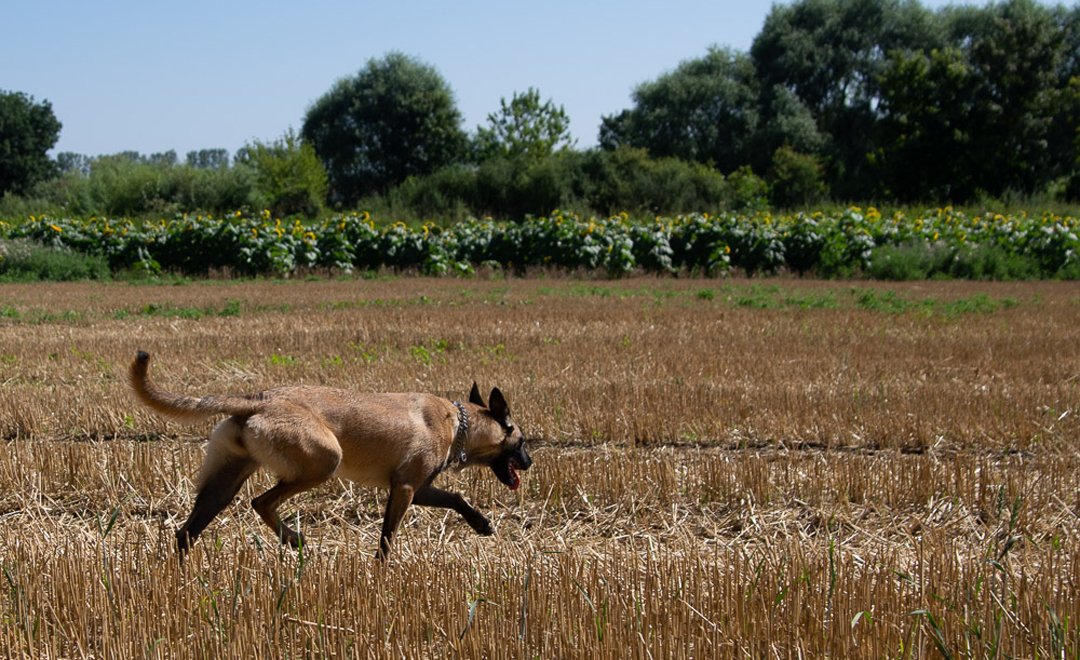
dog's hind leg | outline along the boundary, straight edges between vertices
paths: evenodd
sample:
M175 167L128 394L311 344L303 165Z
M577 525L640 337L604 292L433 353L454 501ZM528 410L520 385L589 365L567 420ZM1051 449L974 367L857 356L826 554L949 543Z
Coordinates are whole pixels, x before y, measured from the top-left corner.
M178 549L184 553L216 515L229 505L240 489L243 483L258 467L257 463L251 459L237 458L218 465L216 471L209 475L208 479L198 492L193 510L186 522L176 533Z
M482 535L492 535L494 531L489 521L477 510L467 503L463 497L459 494L437 488L429 484L417 490L413 497L413 503L422 506L452 509L461 515L476 532Z
M257 462L245 453L239 442L243 421L236 418L229 418L219 423L212 433L204 462L200 470L198 491L193 509L188 519L176 534L178 550L183 554L217 514L230 504L245 481L258 467Z
M278 536L282 543L287 543L294 548L298 548L304 541L303 535L290 527L282 520L277 509L283 501L292 496L315 487L326 481L328 473L325 477L302 481L280 481L273 487L251 501L252 506L262 519Z
M278 411L271 417L260 419L254 416L248 421L248 429L252 434L254 441L248 444L260 463L278 475L279 481L275 486L252 500L251 504L260 517L278 536L282 542L297 548L303 541L302 535L283 522L277 509L287 498L322 484L334 474L341 460L341 449L336 437L331 431L307 411L293 410L287 413Z

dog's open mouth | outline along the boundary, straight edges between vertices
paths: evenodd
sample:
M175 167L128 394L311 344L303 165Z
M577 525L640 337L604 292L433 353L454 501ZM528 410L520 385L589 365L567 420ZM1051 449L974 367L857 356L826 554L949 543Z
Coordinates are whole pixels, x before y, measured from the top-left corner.
M501 483L508 487L511 490L517 490L521 484L521 480L518 471L520 469L527 469L527 467L523 468L521 462L514 458L505 454L491 464L491 468Z
M520 484L520 478L517 469L519 466L515 460L511 459L508 463L508 474L509 480L507 484L511 491L519 489Z

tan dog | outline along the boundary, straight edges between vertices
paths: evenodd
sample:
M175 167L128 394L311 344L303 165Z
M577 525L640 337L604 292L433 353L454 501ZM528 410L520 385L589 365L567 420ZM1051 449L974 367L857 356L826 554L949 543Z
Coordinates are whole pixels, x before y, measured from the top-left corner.
M486 406L475 383L465 405L426 393L368 394L315 386L286 386L248 395L213 395L194 397L167 392L156 386L148 376L149 354L140 350L130 367L130 384L137 397L152 410L181 421L194 422L219 414L230 415L213 429L198 478L198 492L192 513L176 535L181 556L217 514L231 502L246 479L261 465L280 478L276 485L251 501L253 508L283 541L298 547L303 537L284 523L276 510L284 500L338 475L363 484L390 489L377 558L387 558L392 537L410 504L454 509L480 534L493 534L489 521L458 494L434 488L433 479L447 467L487 466L512 490L521 485L517 470L527 470L531 464L522 433L511 420L507 404L499 389L493 389Z

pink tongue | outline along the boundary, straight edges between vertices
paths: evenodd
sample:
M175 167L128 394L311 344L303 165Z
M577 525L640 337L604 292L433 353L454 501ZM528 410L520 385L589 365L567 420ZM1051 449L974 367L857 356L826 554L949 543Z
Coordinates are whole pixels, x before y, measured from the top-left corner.
M511 483L509 487L512 490L516 490L520 485L520 479L517 471L513 463L509 464L509 468Z

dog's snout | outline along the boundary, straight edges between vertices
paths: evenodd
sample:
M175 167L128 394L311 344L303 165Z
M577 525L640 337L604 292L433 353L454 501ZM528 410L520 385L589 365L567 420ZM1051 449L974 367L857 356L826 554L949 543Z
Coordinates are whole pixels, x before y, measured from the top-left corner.
M523 444L519 449L517 461L518 465L521 470L528 470L532 464L532 460Z

